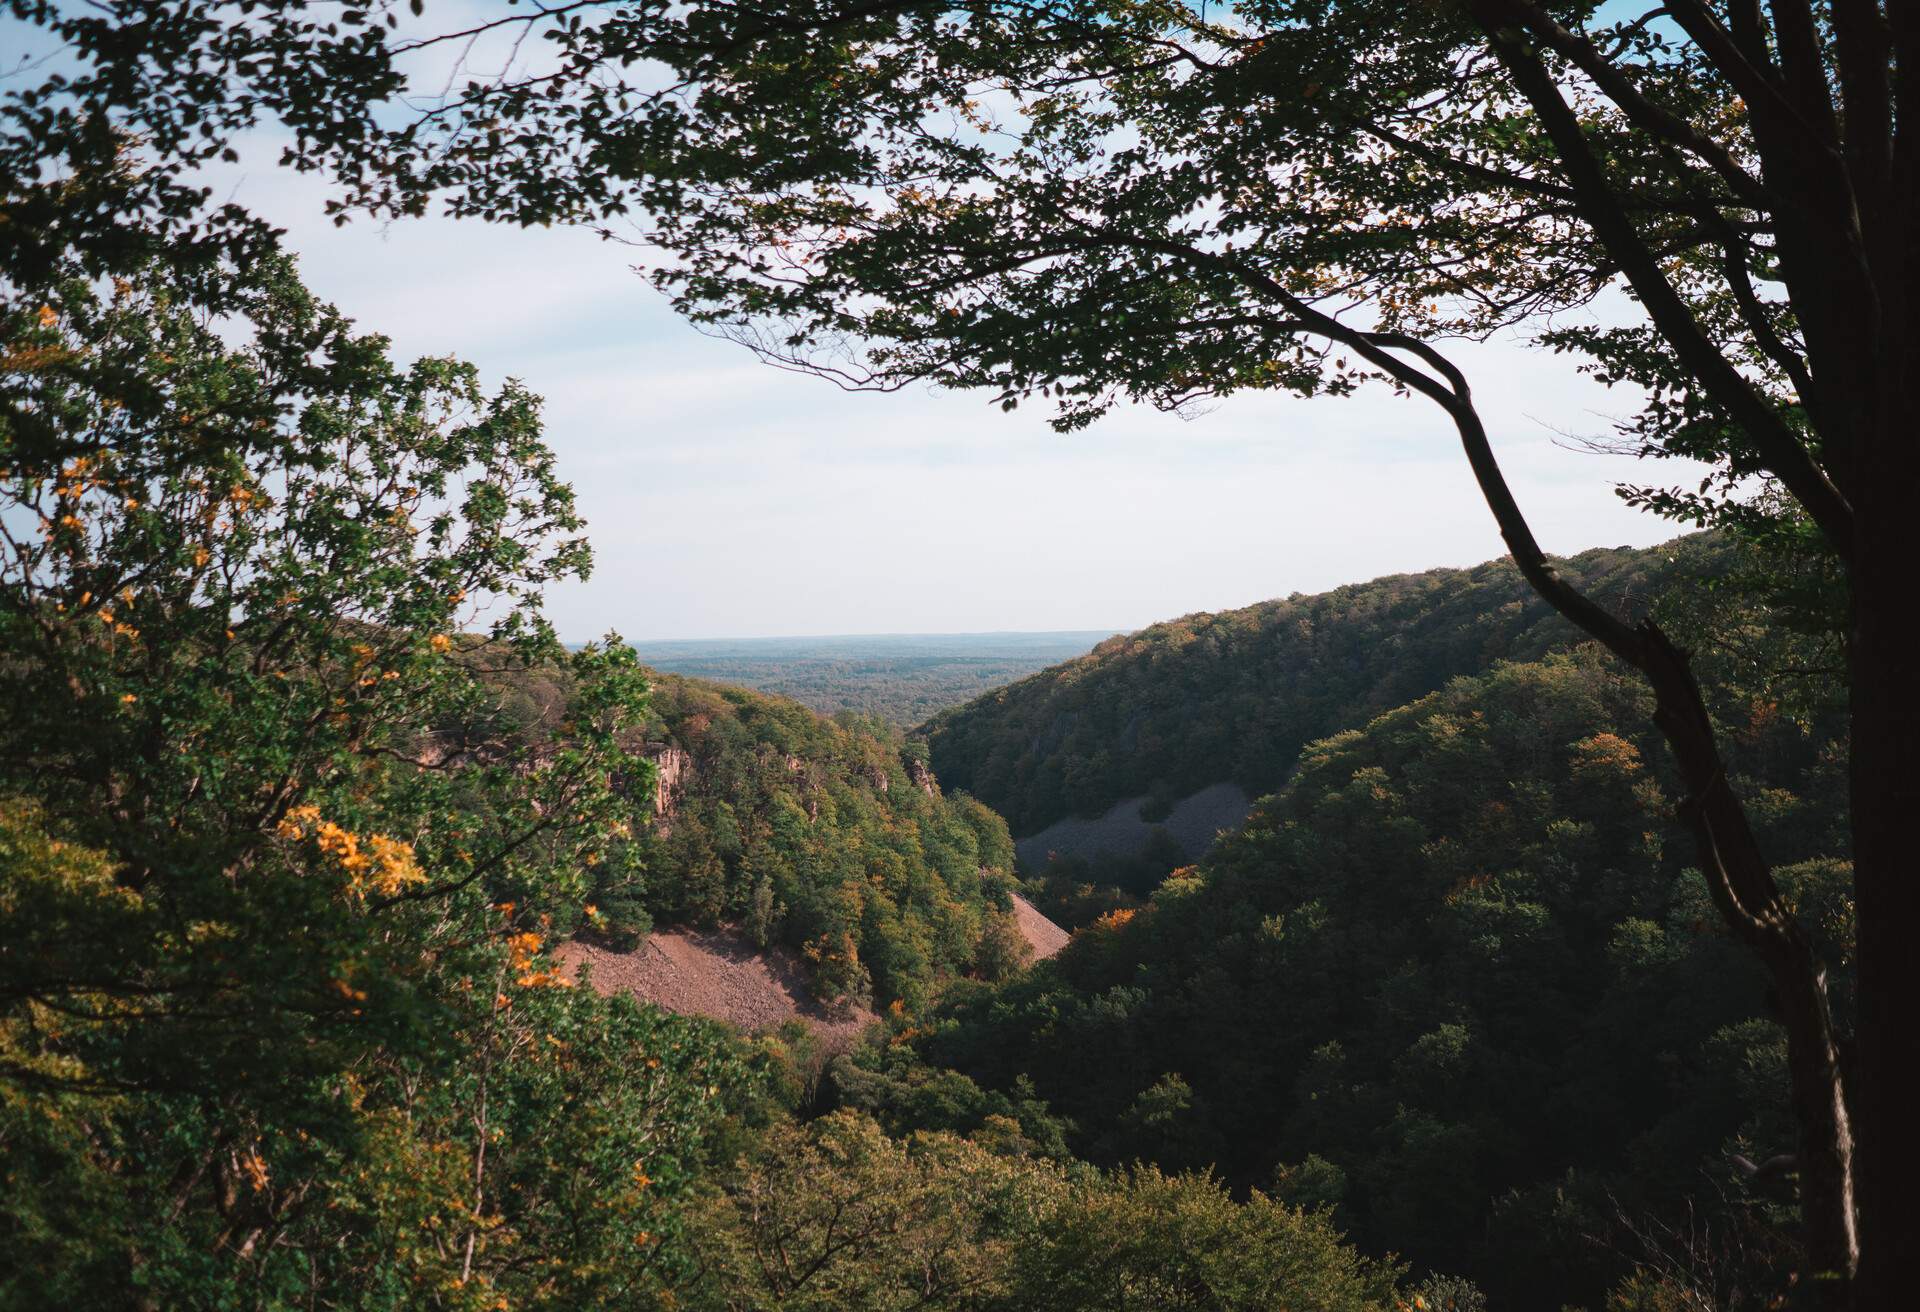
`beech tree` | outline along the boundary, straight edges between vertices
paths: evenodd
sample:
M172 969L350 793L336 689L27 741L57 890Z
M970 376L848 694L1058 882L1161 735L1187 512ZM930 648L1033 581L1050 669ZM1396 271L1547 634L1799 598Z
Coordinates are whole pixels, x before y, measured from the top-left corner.
M1768 966L1789 1043L1805 1241L1815 1281L1830 1305L1890 1306L1892 1187L1914 1164L1891 1058L1907 1017L1898 953L1915 909L1905 824L1915 802L1920 709L1897 628L1915 573L1905 518L1917 468L1905 390L1920 372L1912 234L1920 228L1920 166L1902 99L1920 55L1920 14L1866 0L1694 1L1657 7L1480 0L1425 6L1360 2L1076 0L941 5L795 0L770 5L580 6L493 21L553 44L552 60L469 82L391 138L390 155L348 165L349 203L405 211L439 191L454 211L527 222L645 212L645 236L674 254L654 275L692 319L738 337L771 359L865 389L921 382L991 390L1005 407L1045 397L1061 427L1086 425L1123 397L1171 408L1252 388L1339 395L1373 380L1428 398L1446 413L1518 566L1546 600L1647 679L1687 792L1678 809L1723 920ZM1501 474L1466 376L1442 344L1515 327L1646 397L1622 432L1645 455L1702 458L1716 471L1699 489L1630 489L1655 512L1785 537L1833 561L1846 589L1860 1005L1853 1053L1834 1030L1822 970L1728 782L1689 656L1653 623L1626 625L1555 572ZM1603 299L1631 311L1622 327L1553 318ZM1753 479L1779 495L1784 513L1749 492Z
M166 61L193 55L194 95L238 107L206 130L211 138L271 111L295 127L294 162L336 169L342 213L418 214L438 195L453 213L524 222L624 223L669 255L653 275L693 320L849 387L891 389L919 381L991 391L1005 407L1045 398L1062 427L1086 425L1123 398L1171 408L1248 389L1338 395L1375 381L1429 399L1447 414L1517 564L1544 598L1647 679L1688 792L1679 808L1726 926L1767 963L1789 1040L1806 1245L1820 1295L1830 1306L1893 1306L1895 1188L1917 1165L1894 1058L1912 1013L1901 951L1916 914L1907 829L1920 775L1920 706L1900 633L1915 570L1906 516L1917 473L1908 390L1920 367L1915 319L1920 189L1910 85L1920 58L1920 10L1875 0L1677 0L1661 5L1462 0L1426 5L1324 0L775 0L509 5L455 32L343 44L338 26L387 17L386 5L356 0L324 32L288 28L284 4L120 3L80 22L16 1L100 61L104 119L156 134L177 106L128 94ZM1621 436L1644 455L1705 459L1715 472L1701 487L1628 490L1656 513L1736 527L1831 562L1845 596L1859 989L1855 1036L1836 1035L1819 966L1728 783L1688 655L1654 624L1625 625L1555 572L1501 475L1466 377L1445 343L1514 329L1645 396ZM413 114L359 112L394 88L391 59L494 50ZM350 77L317 80L244 50L252 31L341 54ZM1598 302L1625 315L1618 326L1555 317Z

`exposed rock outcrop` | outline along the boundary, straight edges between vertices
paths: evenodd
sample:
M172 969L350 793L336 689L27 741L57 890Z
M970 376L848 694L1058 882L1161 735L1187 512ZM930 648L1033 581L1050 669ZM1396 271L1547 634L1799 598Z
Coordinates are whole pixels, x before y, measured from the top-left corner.
M656 769L655 813L663 820L670 821L675 814L693 764L690 754L681 748L669 745L659 745L646 748L644 753Z

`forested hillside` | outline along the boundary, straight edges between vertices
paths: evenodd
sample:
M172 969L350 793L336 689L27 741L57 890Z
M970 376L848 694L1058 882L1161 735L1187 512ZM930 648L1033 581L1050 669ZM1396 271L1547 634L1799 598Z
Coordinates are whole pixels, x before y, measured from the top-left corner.
M613 941L632 940L649 922L701 926L739 922L759 944L783 943L801 952L821 1000L924 1003L940 980L977 968L993 974L1008 964L993 956L1009 944L1013 853L1005 823L970 797L945 795L922 761L904 754L897 733L847 717L836 723L784 698L667 675L654 675L647 719L634 745L655 763L655 783L633 814L638 872L602 878L596 890L597 919L587 929Z
M0 1139L8 1169L0 1238L46 1279L0 1285L5 1301L92 1301L134 1277L172 1299L293 1305L311 1281L360 1302L424 1288L446 1307L602 1305L638 1288L696 1307L879 1304L916 1285L932 1306L1100 1306L1164 1283L1190 1306L1386 1308L1415 1287L1353 1251L1411 1256L1435 1305L1476 1306L1477 1294L1440 1274L1466 1266L1518 1308L1551 1291L1598 1299L1694 1201L1745 1245L1725 1278L1764 1287L1780 1252L1767 1184L1750 1195L1729 1154L1763 1161L1781 1148L1779 1046L1758 976L1728 945L1670 835L1671 790L1640 687L1589 654L1497 667L1315 745L1288 786L1206 867L1084 930L1059 957L1021 973L1006 907L1011 841L984 804L941 789L917 745L851 715L833 722L782 698L644 673L619 643L564 652L538 616L541 586L586 566L577 520L523 392L487 397L459 365L400 370L277 264L248 289L258 340L236 349L173 307L169 287L68 288L65 314L21 328L25 343L123 355L162 340L169 408L145 413L135 454L25 464L4 484L15 508L49 525L8 596L0 972ZM888 1003L888 1030L827 1081L799 1036L757 1044L567 985L550 952L567 933L631 942L653 922L732 923L803 954L822 998ZM1744 792L1804 914L1825 933L1845 1024L1848 912L1828 737L1758 697L1730 730ZM196 421L210 387L247 423L245 444L209 446ZM416 526L423 496L459 476L470 488L459 518ZM87 375L60 383L63 421L81 432L100 408ZM490 631L463 630L474 594L512 591L521 601ZM814 1245L819 1284L759 1261L770 1245ZM1136 1161L1224 1176L1238 1196L1199 1176L1098 1174ZM433 404L477 416L442 431L407 420Z
M543 587L588 567L580 520L539 431L537 399L511 385L489 396L457 361L401 367L274 260L230 286L239 310L215 328L163 269L104 288L68 279L36 311L6 319L14 378L38 394L35 428L9 427L0 487L7 519L46 531L0 539L0 1186L0 1307L703 1308L1097 1309L1151 1292L1168 1306L1385 1312L1416 1295L1399 1268L1351 1249L1326 1218L1195 1175L1110 1174L1047 1159L1004 1117L975 1137L892 1137L854 1111L824 1118L804 1035L761 1041L572 985L553 952L569 932L630 939L652 918L742 918L758 935L799 945L825 995L892 1001L903 1024L961 970L994 977L1018 966L1002 904L1010 847L1003 822L976 802L948 798L898 741L770 697L644 674L619 642L565 651L540 616Z
M1312 596L1294 596L1228 612L1195 614L1106 641L1094 651L937 716L923 728L935 770L949 787L969 791L1005 816L1015 835L1024 837L1065 816L1098 814L1124 799L1146 795L1148 820L1206 785L1231 781L1255 797L1279 785L1304 744L1413 700L1498 660L1530 660L1575 641L1576 632L1530 589L1508 560L1467 568L1386 577ZM1689 569L1707 568L1704 545L1694 542L1645 550L1595 549L1562 562L1562 569L1610 608L1639 615L1681 572L1675 557L1690 556Z
M1731 1299L1769 1286L1779 1183L1743 1179L1733 1154L1758 1162L1791 1149L1781 1032L1768 1017L1765 975L1722 928L1671 818L1675 787L1641 687L1591 651L1494 668L1306 748L1295 776L1200 868L1169 879L1143 909L1117 911L1079 932L1063 954L998 989L957 993L914 1041L923 1059L995 1090L1042 1099L1067 1122L1071 1151L1111 1165L1144 1158L1170 1169L1205 1166L1300 1202L1330 1204L1365 1247L1468 1270L1508 1308L1596 1304L1633 1263L1708 1259L1678 1249L1711 1233L1719 1294ZM1736 782L1833 972L1845 1027L1851 914L1837 744L1758 708L1732 732Z

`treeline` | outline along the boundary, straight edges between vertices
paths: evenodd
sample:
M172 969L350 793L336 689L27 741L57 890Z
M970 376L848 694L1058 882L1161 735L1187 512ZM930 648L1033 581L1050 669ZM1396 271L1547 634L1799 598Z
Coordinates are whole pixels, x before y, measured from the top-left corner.
M906 729L922 723L933 715L1085 651L1108 634L1060 633L924 636L876 635L868 637L683 641L636 644L641 659L654 669L787 696L829 717L848 711Z
M1311 596L1298 595L1229 612L1196 614L1104 642L1092 652L937 716L923 728L934 768L950 787L968 791L1005 816L1014 834L1025 837L1068 815L1098 815L1123 799L1146 795L1150 821L1180 799L1211 783L1234 782L1256 797L1280 785L1305 743L1366 721L1500 660L1531 660L1576 641L1576 632L1541 601L1507 560L1474 567L1386 577ZM1641 614L1681 577L1717 570L1711 547L1699 540L1646 550L1595 549L1560 564L1590 595L1624 614Z
M1504 1307L1618 1306L1766 1305L1791 1268L1791 1180L1750 1169L1794 1148L1782 1032L1770 1017L1765 975L1723 928L1671 819L1675 790L1642 686L1586 650L1468 678L1304 750L1293 778L1199 868L1170 878L1141 909L1118 908L1079 932L1063 954L998 987L957 989L898 1051L848 1087L904 1125L964 1121L984 1099L1008 1099L1060 1128L1065 1149L1097 1163L1219 1169L1231 1183L1326 1208L1368 1249L1470 1274ZM1759 699L1728 730L1736 782L1830 966L1845 1030L1851 926L1841 749L1827 734Z

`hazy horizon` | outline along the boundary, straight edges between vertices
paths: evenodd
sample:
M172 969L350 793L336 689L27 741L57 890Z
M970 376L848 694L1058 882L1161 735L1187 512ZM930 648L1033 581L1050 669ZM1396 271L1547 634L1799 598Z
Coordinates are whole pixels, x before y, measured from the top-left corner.
M1444 569L1468 569L1509 557L1505 551L1473 561L1442 561L1414 570L1391 570L1378 574L1341 580L1320 589L1291 589L1228 606L1192 607L1127 625L1008 629L945 629L827 633L750 633L664 637L636 637L621 633L621 640L633 648L793 642L797 643L870 642L894 639L958 639L1095 637L1095 641L1127 634L1192 615L1235 610L1296 595L1312 595L1397 574L1415 574ZM1588 550L1648 548L1684 536L1688 530L1660 521L1668 531L1647 542L1598 542L1552 555L1562 559ZM569 646L581 646L598 639L562 635Z
M809 641L816 642L900 638L981 638L1054 637L1098 633L1114 634L1131 630L1094 626L1089 628L964 630L889 631L885 632L746 634L732 635L626 639L630 645L651 645L660 646L682 643Z

